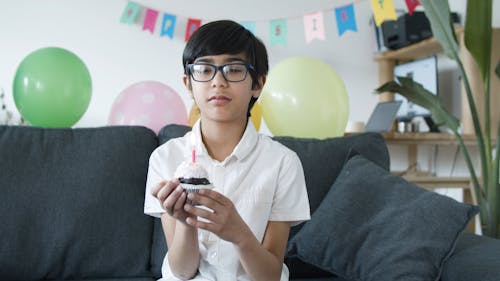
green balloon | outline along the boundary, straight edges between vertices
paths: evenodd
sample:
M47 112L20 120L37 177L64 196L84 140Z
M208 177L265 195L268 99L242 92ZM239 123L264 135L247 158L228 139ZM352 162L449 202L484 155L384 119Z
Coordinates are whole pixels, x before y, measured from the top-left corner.
M262 107L262 114L268 128L276 136L287 136L322 139L332 137L342 136L348 121L349 109L349 99L343 81L334 69L327 64L319 60L305 57L291 57L274 66L270 71L260 99L260 103Z
M15 75L13 85L13 95L16 106L24 119L34 126L47 127L71 127L80 119L87 109L91 99L92 85L89 71L81 59L73 53L65 49L54 47L47 47L31 52L20 64Z

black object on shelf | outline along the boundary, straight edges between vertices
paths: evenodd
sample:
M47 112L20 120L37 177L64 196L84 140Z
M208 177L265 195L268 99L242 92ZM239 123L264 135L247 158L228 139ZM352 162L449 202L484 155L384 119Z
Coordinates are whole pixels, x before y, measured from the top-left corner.
M386 21L382 23L382 29L384 44L387 48L394 50L413 44L428 38L432 37L432 33L429 20L427 18L424 12L414 12L413 15L406 14L399 16L397 20L393 21Z

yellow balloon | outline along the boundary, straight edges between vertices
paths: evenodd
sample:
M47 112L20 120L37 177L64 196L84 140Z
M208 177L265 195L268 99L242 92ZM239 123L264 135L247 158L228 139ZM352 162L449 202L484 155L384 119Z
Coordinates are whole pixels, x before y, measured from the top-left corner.
M287 136L322 139L332 137L342 136L348 121L349 107L349 101L343 81L334 69L327 64L319 60L305 57L294 57L285 60L274 66L270 71L260 99L264 120L271 133L276 136Z
M262 109L258 102L256 102L253 106L250 112L251 116L250 118L253 124L257 131L259 131L261 123L262 117Z
M258 131L260 128L262 117L262 109L260 105L256 102L252 108L250 112L251 113L251 117L250 118L256 129ZM197 105L193 103L190 110L188 122L189 126L193 126L195 122L199 119L200 115L199 109L198 109Z
M188 120L188 123L190 127L193 127L194 123L199 119L200 115L199 109L198 109L197 105L193 103L193 104L191 107Z

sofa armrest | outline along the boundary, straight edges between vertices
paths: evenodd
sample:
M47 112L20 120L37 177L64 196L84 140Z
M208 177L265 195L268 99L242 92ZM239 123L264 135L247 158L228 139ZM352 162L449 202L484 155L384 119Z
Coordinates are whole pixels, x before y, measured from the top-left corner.
M496 281L500 275L500 240L468 233L463 233L457 242L456 249L444 266L441 281L468 281L472 280L489 281Z

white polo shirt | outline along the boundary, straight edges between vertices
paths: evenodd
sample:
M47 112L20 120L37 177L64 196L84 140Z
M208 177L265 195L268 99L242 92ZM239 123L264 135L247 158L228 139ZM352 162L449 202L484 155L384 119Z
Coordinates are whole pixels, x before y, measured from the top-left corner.
M231 154L222 162L216 161L209 156L202 142L200 130L200 121L193 126L193 130L182 137L173 139L158 147L152 154L150 158L148 176L145 195L144 213L158 218L164 211L158 200L151 195L151 188L160 181L172 179L177 166L183 161L191 159L192 147L192 142L191 134L195 134L196 152L196 160L207 169L209 178L216 190L231 199L242 218L248 225L258 240L262 242L268 221L287 221L295 225L310 219L310 210L302 165L296 153L267 136L258 134L251 121L249 122L242 138ZM201 257L198 275L192 280L235 281L245 281L250 280L240 263L238 255L232 243L226 241L207 231L199 229L199 246ZM170 271L167 253L162 266L162 280L177 280ZM288 280L288 268L283 264L281 281Z

